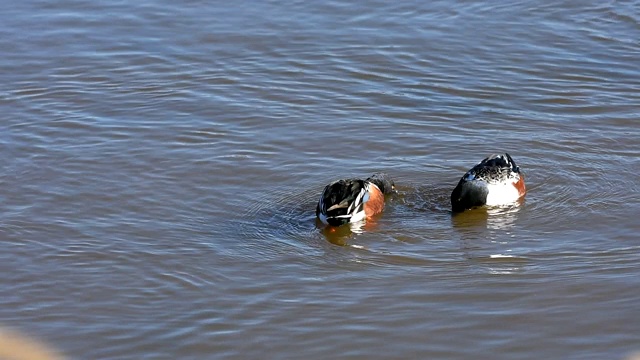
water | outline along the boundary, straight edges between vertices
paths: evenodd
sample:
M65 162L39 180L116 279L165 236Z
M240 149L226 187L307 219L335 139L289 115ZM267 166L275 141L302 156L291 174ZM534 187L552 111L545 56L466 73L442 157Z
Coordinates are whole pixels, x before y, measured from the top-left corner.
M619 359L640 348L639 193L640 1L541 2L524 0L510 4L495 0L392 3L386 2L166 2L158 0L77 2L44 0L10 4L0 14L0 106L2 110L0 174L0 324L33 335L76 359L195 359L252 358ZM315 204L325 184L340 177L368 176L377 170L391 174L399 188L382 215L360 233L322 231L314 221ZM529 193L520 206L497 210L476 210L452 217L448 196L462 174L487 154L508 151L525 173Z

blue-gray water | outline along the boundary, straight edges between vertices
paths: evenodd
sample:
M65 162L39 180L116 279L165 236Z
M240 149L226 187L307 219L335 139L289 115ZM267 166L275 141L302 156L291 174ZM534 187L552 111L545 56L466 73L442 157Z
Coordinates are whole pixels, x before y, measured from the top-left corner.
M640 1L520 1L509 4L499 0L410 2L266 1L47 1L5 2L0 18L0 324L44 340L73 359L347 359L620 359L640 347L640 182ZM365 176L383 170L395 179L399 192L390 198L385 213L362 233L327 234L315 226L314 205L327 182L342 177ZM529 194L518 208L499 211L476 210L452 217L448 196L462 174L487 154L508 151L525 173Z

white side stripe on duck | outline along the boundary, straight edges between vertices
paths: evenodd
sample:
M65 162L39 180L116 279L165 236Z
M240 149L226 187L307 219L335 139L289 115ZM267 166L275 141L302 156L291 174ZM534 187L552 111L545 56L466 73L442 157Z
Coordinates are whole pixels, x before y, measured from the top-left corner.
M376 174L365 180L355 179L337 180L326 186L319 200L316 210L316 215L321 222L334 226L361 221L383 211L384 205L384 194L390 193L394 188L393 181L387 178L385 174Z

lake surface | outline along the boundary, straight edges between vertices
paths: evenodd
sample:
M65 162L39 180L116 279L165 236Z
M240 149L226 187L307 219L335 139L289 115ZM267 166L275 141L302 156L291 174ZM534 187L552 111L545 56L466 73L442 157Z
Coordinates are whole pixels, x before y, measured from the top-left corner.
M282 1L42 1L8 3L0 13L0 246L0 324L46 341L73 359L411 359L622 359L640 346L640 1L429 1L394 2ZM384 214L356 233L346 229L331 233L315 226L315 205L325 184L338 178L367 177L378 170L393 176L399 192L389 197ZM486 155L508 151L525 173L528 191L525 201L511 208L450 213L449 195L462 174Z

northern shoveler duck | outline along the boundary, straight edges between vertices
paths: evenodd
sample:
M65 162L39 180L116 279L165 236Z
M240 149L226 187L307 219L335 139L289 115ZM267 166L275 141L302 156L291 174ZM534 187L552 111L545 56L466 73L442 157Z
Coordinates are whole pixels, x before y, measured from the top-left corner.
M513 203L525 195L526 191L524 177L519 168L509 154L506 153L502 155L492 155L484 159L468 171L461 179L451 194L452 211L456 212L460 212L473 207L486 205L491 206L496 206L505 205Z
M392 192L395 188L393 181L388 178L385 174L375 174L365 180L355 179L338 180L331 183L325 187L316 208L316 215L321 222L328 225L337 226L349 223L355 223L364 220L382 212L384 208L384 195Z

